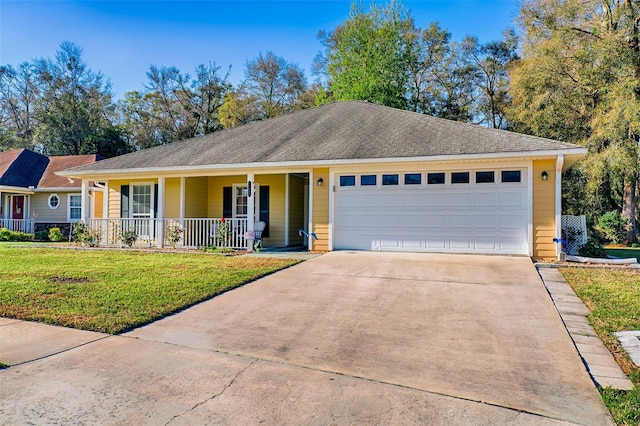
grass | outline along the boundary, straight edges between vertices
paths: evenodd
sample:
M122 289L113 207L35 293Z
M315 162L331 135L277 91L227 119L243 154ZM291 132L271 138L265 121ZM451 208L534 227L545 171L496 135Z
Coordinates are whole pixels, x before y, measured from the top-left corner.
M589 309L591 313L588 319L601 339L612 353L623 370L635 385L634 391L620 391L608 388L600 389L604 401L619 425L640 425L640 367L635 366L622 347L613 333L617 331L640 330L640 271L601 269L567 268L560 270L564 277Z
M627 247L623 248L605 248L605 252L609 255L614 256L621 258L636 258L640 263L640 248L634 248Z
M291 259L257 258L246 256L218 256L201 253L156 253L128 251L76 250L41 248L16 248L0 245L0 316L14 318L114 334L121 333L148 323L260 277L299 262Z

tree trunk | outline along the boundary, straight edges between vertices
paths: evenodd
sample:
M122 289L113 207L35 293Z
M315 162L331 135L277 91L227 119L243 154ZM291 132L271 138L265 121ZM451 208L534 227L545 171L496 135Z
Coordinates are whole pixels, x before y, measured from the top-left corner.
M622 203L622 211L621 213L622 217L626 218L628 222L626 229L627 230L626 241L625 241L627 245L638 242L638 222L636 217L637 201L637 195L636 191L638 182L635 176L628 181L625 181Z

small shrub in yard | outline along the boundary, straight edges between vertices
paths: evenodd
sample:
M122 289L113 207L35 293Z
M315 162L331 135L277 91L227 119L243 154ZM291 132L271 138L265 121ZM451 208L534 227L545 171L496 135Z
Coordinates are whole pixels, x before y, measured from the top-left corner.
M606 257L606 253L602 244L599 238L594 236L589 236L587 240L583 246L579 250L578 255L588 257L602 258Z
M7 241L20 242L31 241L35 238L34 234L27 233L19 231L11 231L6 228L0 228L0 241Z
M54 227L49 230L48 237L52 242L59 242L64 240L65 239L64 235L61 231L60 228Z
M640 243L632 243L631 246L633 248L640 248Z
M135 242L137 241L138 237L137 233L133 230L122 231L120 238L123 243L129 247L132 247Z
M11 239L11 231L10 231L6 228L0 228L0 241L10 241Z
M169 226L166 230L166 237L167 241L171 244L172 248L176 249L176 245L180 242L183 232L183 230L178 226Z
M35 232L35 240L38 241L48 241L49 239L49 232L45 230L41 230L43 231L39 231Z
M99 243L99 234L95 231L93 231L89 228L82 222L78 222L73 225L72 236L72 240L91 247L96 247Z
M604 234L605 238L613 244L620 244L625 238L625 228L627 225L627 220L621 216L619 212L614 210L603 214L598 220L598 229Z

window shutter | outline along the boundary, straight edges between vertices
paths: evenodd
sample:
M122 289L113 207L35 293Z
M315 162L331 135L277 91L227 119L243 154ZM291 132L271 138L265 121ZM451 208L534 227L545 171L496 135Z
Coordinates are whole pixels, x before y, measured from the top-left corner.
M120 189L121 196L120 201L120 218L130 218L129 205L129 185L122 185Z
M226 218L233 218L232 196L233 194L232 187L223 187L223 211L222 215Z
M269 194L270 196L269 186L260 186L259 189L260 193L259 210L259 220L265 222L266 226L262 234L262 237L265 238L269 237Z

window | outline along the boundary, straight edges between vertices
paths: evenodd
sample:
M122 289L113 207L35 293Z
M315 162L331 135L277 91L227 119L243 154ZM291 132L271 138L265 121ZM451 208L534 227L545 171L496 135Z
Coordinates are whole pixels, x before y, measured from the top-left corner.
M479 172L481 171L477 172L476 173L476 183L494 183L495 181L495 173L492 171L485 171Z
M419 173L413 173L411 174L405 174L404 177L404 184L407 185L420 185L422 182L422 175Z
M57 209L60 203L60 199L58 195L56 194L51 194L48 198L48 205L50 209Z
M77 194L69 194L68 199L68 221L77 221L82 219L81 206L81 195Z
M427 181L429 185L436 184L444 184L445 182L445 173L428 173L427 177Z
M132 184L131 187L131 198L130 196L131 210L130 208L132 218L153 218L153 197L152 184Z
M397 174L389 174L387 175L382 175L382 185L398 185L399 183L399 175Z
M233 218L247 218L248 198L248 192L247 187L236 186L234 189L235 192L234 197L234 205Z
M249 194L247 184L234 184L232 188L232 203L231 218L248 218L248 208ZM254 202L254 208L253 217L254 221L259 221L261 216L261 208L265 206L260 204L260 196L262 187L258 184L254 182L253 185L254 190L253 195L255 197ZM268 210L268 207L264 210Z
M361 183L360 181L361 186L375 186L377 183L377 176L375 175L361 175L360 177Z
M340 186L342 187L351 186L355 186L355 176L351 175L346 175L348 176L340 176Z
M454 184L469 183L469 172L455 172L451 173L451 182Z
M521 182L521 171L502 171L501 174L501 179L503 183L514 183Z

